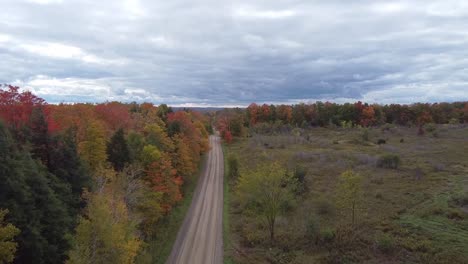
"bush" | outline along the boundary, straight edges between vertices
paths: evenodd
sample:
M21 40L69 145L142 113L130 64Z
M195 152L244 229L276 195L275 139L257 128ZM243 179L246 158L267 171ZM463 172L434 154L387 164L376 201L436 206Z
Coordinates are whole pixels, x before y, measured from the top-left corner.
M377 162L377 167L381 168L396 169L399 167L400 163L400 159L398 155L394 154L387 154L380 157Z
M320 235L320 226L319 221L316 217L312 216L310 216L306 224L306 235L309 240L315 242L316 244Z
M386 144L386 140L384 139L378 139L377 144L381 145L382 144Z
M296 180L298 184L297 189L297 194L301 194L305 192L307 190L306 188L305 181L305 177L307 173L307 168L303 166L299 165L296 165L294 169L294 173L293 176Z
M333 241L335 237L335 230L331 228L327 228L320 231L320 239L322 243L329 243L333 242Z
M363 141L369 141L369 131L368 129L364 129L361 134L361 137Z
M317 214L322 215L332 215L334 212L334 205L330 202L328 200L322 199L317 202L317 206L316 211L317 209Z
M383 198L383 196L381 192L377 192L375 195L376 198L382 200Z
M376 241L376 245L377 249L381 251L382 253L386 253L387 254L392 252L395 248L395 243L394 239L391 235L383 233L384 234L381 234L377 235Z
M453 125L458 124L461 122L459 120L455 118L452 118L449 120L449 124Z
M228 157L228 172L229 178L233 179L237 179L237 178L239 175L239 163L237 157L232 155Z
M468 206L468 192L464 193L462 193L458 194L451 198L451 201L457 205L462 207L467 206Z
M436 125L432 123L427 124L425 126L425 130L428 132L434 132L436 129Z

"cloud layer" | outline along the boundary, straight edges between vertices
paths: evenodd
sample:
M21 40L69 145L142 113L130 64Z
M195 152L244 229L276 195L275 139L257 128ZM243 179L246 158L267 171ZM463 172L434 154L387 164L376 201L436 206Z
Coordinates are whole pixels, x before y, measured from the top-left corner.
M51 102L96 102L108 100L145 101L175 105L245 105L251 102L303 102L319 100L348 101L360 100L384 103L400 103L468 100L468 4L464 1L449 0L433 1L374 1L368 0L346 1L333 0L327 1L286 0L282 1L252 0L248 1L186 0L157 1L145 0L9 0L0 2L1 17L0 24L0 83L13 83L31 90Z

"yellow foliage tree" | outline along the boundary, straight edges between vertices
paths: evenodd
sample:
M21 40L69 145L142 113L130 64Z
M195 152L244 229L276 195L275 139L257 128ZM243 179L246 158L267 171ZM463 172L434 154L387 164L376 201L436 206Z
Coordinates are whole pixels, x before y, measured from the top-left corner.
M173 138L174 140L176 151L174 154L174 165L177 170L182 176L187 177L191 175L195 172L196 168L196 164L193 160L189 147L189 145L180 134L176 134Z
M121 196L108 187L96 194L87 194L88 200L88 204L85 216L80 218L76 231L76 235L73 248L69 254L68 264L78 264L93 263L97 264L114 263L130 264L134 263L139 250L142 243L135 234L136 228L134 223L130 220L127 208Z
M17 243L12 239L21 232L20 230L13 225L9 223L4 223L4 219L9 210L0 209L0 263L11 263L14 259L15 253L17 249Z
M106 148L106 142L104 130L103 126L97 121L93 121L88 124L86 129L85 140L79 143L79 149L80 157L89 165L90 169L94 172L100 167L105 165L107 159Z
M362 186L362 182L363 178L359 174L349 170L341 174L337 190L337 203L342 209L345 215L351 214L351 221L354 226L355 223L356 213L359 209L361 205L363 196Z
M275 236L275 225L277 217L285 210L285 204L294 200L294 193L297 187L297 180L291 175L287 173L286 169L276 163L269 165L264 165L249 173L243 174L240 176L237 188L237 192L241 202L247 209L258 215L266 222L270 234L270 238L273 243Z

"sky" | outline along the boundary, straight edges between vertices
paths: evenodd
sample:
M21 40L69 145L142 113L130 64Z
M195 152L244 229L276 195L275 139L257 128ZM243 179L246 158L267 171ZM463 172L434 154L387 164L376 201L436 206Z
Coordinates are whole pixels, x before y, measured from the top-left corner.
M438 1L416 0L406 1L348 0L251 0L245 1L197 0L0 0L0 82L17 85L53 103L118 101L164 103L176 106L244 106L252 103L290 103L324 101L344 102L360 100L371 103L451 102L468 100L468 1L444 0Z

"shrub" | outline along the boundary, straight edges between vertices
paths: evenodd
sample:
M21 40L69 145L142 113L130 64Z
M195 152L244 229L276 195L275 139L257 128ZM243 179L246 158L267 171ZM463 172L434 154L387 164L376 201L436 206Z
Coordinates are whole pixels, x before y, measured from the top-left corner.
M451 198L451 201L457 205L462 207L464 206L468 206L468 192L464 193L462 193L458 194Z
M364 129L361 134L361 137L363 141L369 141L369 131L368 129Z
M386 253L387 254L392 252L395 248L395 243L394 239L391 235L385 233L377 235L376 240L376 245L377 249L381 251L382 253Z
M402 137L400 140L400 143L404 143L404 139Z
M384 139L378 139L377 144L381 145L382 144L386 144L386 140Z
M320 238L321 242L325 243L329 243L333 242L333 241L335 237L335 230L331 228L327 228L320 231Z
M383 196L381 192L377 192L375 195L376 198L379 199L383 199Z
M434 132L436 129L436 125L432 123L427 124L425 126L425 130L428 132Z
M458 124L461 122L459 120L455 118L452 118L449 120L449 124L453 125Z
M377 167L381 168L396 169L399 167L400 163L400 159L398 155L394 154L385 154L378 159L377 163Z
M319 221L316 217L310 216L306 224L306 234L307 238L311 241L317 242L320 235L320 226Z
M237 178L239 175L239 163L237 157L232 155L228 157L228 166L229 178L233 179L237 179Z
M303 166L299 165L296 165L294 169L294 173L293 176L294 178L297 182L297 194L301 194L305 192L306 190L305 177L307 173L307 168Z

